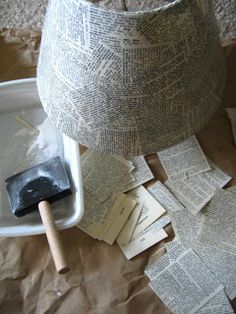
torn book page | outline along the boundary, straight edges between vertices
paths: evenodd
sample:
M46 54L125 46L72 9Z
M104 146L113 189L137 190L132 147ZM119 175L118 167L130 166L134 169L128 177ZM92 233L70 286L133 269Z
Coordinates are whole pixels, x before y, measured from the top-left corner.
M212 169L212 170L205 172L200 175L202 179L203 179L210 185L214 188L222 188L233 178L224 172L219 168L210 160L208 158L208 161Z
M173 313L186 314L191 314L195 313L218 293L223 287L219 281L215 277L194 252L194 251L190 249L181 255L180 255L175 262L170 263L166 268L157 274L157 275L149 284L149 285L165 304Z
M169 242L169 245L165 245L168 256L171 262L175 260L182 254L187 250L185 246L180 242L176 241L173 241Z
M206 172L201 174L190 177L190 178L172 181L166 180L165 184L172 192L181 203L185 205L188 209L194 213L196 213L202 209L209 201L213 196L217 188L221 188L225 186L232 178L229 176L216 166L212 161L208 160L212 168L212 170Z
M169 258L168 254L165 254L162 256L156 261L147 267L146 266L145 273L147 276L151 281L155 279L159 273L166 269L170 264L171 263Z
M124 195L125 197L119 205L118 209L111 222L111 223L106 225L102 232L102 240L103 240L109 244L112 245L123 227L126 223L134 208L137 203L135 200L130 198L126 195Z
M126 223L120 232L116 240L119 244L120 245L124 246L125 245L129 242L133 234L134 230L136 226L141 213L142 208L142 204L137 203L133 211L129 217Z
M123 177L123 178L115 188L114 186L114 193L117 194L121 192L125 192L127 191L127 187L129 187L133 185L134 183L134 186L136 181L134 176L133 173L129 172L128 174Z
M146 228L165 213L165 210L153 197L143 186L141 186L134 189L127 193L127 195L136 199L141 205L142 203L142 211L135 229L133 235L134 236L136 235Z
M118 225L123 222L121 221L124 220L126 221L128 219L127 215L127 211L129 212L128 216L129 215L133 209L136 203L137 202L132 199L128 198L125 194L121 193L116 196L116 197L109 211L106 215L102 220L102 225L97 235L97 239L99 240L103 240L106 234L110 228L114 221L116 221L116 224L114 224L114 227L118 228L122 228L123 227ZM116 232L115 229L114 232Z
M236 108L232 108L228 107L229 108L226 108L227 113L231 123L232 131L234 140L234 144L236 144Z
M129 168L130 168L131 172L134 168L134 166L132 162L132 161L129 160L121 156L113 155L109 155L111 156L117 160L122 163Z
M236 203L236 195L230 191L221 189L218 189L216 193L207 207L204 213L204 217L200 231L199 236L199 240L204 242L213 243L217 247L221 249L229 252L236 255L236 209L235 211Z
M126 194L121 193L117 196L110 196L106 201L102 203L98 203L96 199L90 194L85 190L84 193L84 201L85 209L84 214L82 220L78 223L77 227L96 239L103 240L103 237L109 228L113 221L117 221L114 227L114 232L120 232L118 231L122 226L118 225L124 222L122 221L127 219L126 216L130 214L134 207L137 202L129 198ZM129 214L126 213L129 212Z
M224 291L225 290L221 290L210 300L201 308L195 313L199 314L233 314L235 313Z
M180 202L190 211L195 214L199 212L211 199L215 193L215 189L200 176L202 175L195 175L187 179L183 179L172 181L166 181L165 184Z
M226 293L229 299L232 300L236 297L236 274L235 270L236 264L236 255L220 250L212 245L203 245L199 242L194 244L194 246L197 253L207 266L215 274L218 279L223 285Z
M77 227L91 236L96 239L97 239L103 228L105 223L107 220L109 216L116 198L112 194L107 200L102 203L100 203L89 193L85 190L84 191L84 208L85 206L84 214L81 221L77 224Z
M203 217L203 213L201 212L200 212L196 215L192 213L186 209L183 210L169 213L171 220L172 225L175 235L175 241L177 241L181 242L183 246L187 248L191 248L197 240L199 242L197 239L199 231L202 221Z
M166 212L164 215L163 215L146 228L138 233L132 235L131 240L132 241L146 233L150 231L153 231L151 232L157 231L166 226L171 222L170 217Z
M175 236L173 240L165 243L165 246L164 244L167 253L173 249L174 249L180 245L182 247L184 247L182 243L178 241L177 237Z
M138 156L134 157L130 157L129 159L132 163L134 167L134 169L132 173L133 180L129 180L131 181L126 183L125 182L121 182L120 184L122 188L121 187L120 192L126 192L149 181L154 178L154 176L149 167L144 157L142 156Z
M147 275L150 280L152 280L171 263L174 261L186 251L186 248L179 242L173 241L177 243L168 249L167 253L162 256L152 264L148 266L145 270L145 274ZM174 242L172 241L165 244L165 248L166 246L166 244Z
M183 209L184 207L174 195L159 181L157 181L152 185L147 188L148 192L168 211L175 211Z
M205 264L215 275L225 288L225 291L230 300L234 299L236 296L236 256L228 252L221 250L212 244L203 242L198 240L198 235L203 219L204 214L200 211L196 216L186 209L181 211L171 212L170 213L172 225L177 239L187 248L193 248L194 250L202 260Z
M201 148L195 136L192 137L185 141L179 144L173 146L165 150L158 152L157 154L165 171L167 176L170 181L178 179L182 179L187 178L190 176L198 174L203 173L211 169L206 157Z
M114 192L114 188L124 177L126 175L133 170L131 162L125 160L124 158L111 156L111 155L99 153L91 150L87 150L82 156L81 162L81 166L83 182L84 189L94 196L99 203L103 202Z
M151 281L156 277L158 273L165 269L169 264L173 262L187 250L181 242L175 240L165 243L165 248L166 246L167 253L161 257L155 262L145 269L145 272ZM195 313L202 314L229 314L234 313L227 297L223 290L220 290L217 294ZM203 262L204 264L204 259Z
M127 244L123 246L119 245L121 249L125 255L127 259L130 259L144 251L162 240L168 237L168 235L163 228L169 223L170 223L170 219L168 215L165 215L159 219L147 228L134 237L132 237L131 241Z

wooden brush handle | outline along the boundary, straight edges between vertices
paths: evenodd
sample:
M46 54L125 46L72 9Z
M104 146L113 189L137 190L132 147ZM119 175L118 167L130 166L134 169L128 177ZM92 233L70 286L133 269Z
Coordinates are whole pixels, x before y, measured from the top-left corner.
M52 213L50 204L46 201L41 201L38 205L39 210L41 218L45 228L46 234L51 252L55 265L56 269L59 274L64 274L68 272L69 268L66 262L66 260L63 248L61 241L60 235L56 227L56 226Z

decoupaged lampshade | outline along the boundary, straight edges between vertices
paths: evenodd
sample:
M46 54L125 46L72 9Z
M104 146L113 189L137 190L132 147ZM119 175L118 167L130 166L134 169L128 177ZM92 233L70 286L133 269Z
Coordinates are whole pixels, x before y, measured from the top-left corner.
M190 0L162 1L163 6L152 8L151 3L161 3L157 0L149 1L151 10L122 11L111 7L112 1L99 1L61 0L50 0L43 28L41 48L38 64L37 79L38 92L45 110L55 124L61 131L81 144L99 151L122 155L144 155L156 152L186 139L201 129L212 117L220 102L224 85L224 64L218 34L218 30L210 0ZM136 1L136 4L145 3L145 1ZM129 9L129 0L125 7Z

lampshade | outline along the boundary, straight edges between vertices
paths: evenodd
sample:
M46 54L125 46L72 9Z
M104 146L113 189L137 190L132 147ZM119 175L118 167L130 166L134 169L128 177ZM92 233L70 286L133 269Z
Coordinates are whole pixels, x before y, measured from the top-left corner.
M99 151L121 155L145 155L159 151L186 139L201 129L212 117L220 102L224 86L224 64L214 12L210 0L185 0L165 1L166 5L148 10L132 11L122 11L100 6L90 1L78 0L50 0L48 7L42 33L42 39L37 72L37 85L40 98L47 114L61 131L81 144Z

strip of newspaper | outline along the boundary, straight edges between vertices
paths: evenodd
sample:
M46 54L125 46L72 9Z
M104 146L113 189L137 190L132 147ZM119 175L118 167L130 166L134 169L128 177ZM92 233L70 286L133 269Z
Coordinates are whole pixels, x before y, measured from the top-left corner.
M234 299L236 296L236 274L235 270L236 266L236 256L233 254L226 251L223 251L214 245L206 242L199 241L198 236L204 217L204 212L199 212L196 216L186 209L179 211L173 212L169 212L173 228L177 239L181 241L183 245L187 248L193 248L194 250L202 260L205 264L215 275L225 288L225 291L230 300Z
M157 181L152 185L147 188L148 192L167 210L170 211L174 211L183 209L184 207L172 193L159 181Z
M170 218L168 215L164 215L149 226L137 234L132 236L131 240L126 245L122 245L118 242L119 245L121 249L125 255L127 259L130 259L147 249L155 244L168 237L168 236L164 229L163 229L166 225L170 223Z
M206 157L203 152L195 136L192 137L185 141L157 153L163 167L166 173L169 180L170 181L178 179L184 179L194 175L208 171L211 169Z
M161 272L165 269L172 263L176 261L180 256L187 252L187 249L178 241L174 240L165 244L166 249L167 253L160 258L155 262L146 268L145 272L151 281L155 279L159 272ZM233 314L234 312L222 288L219 292L218 292L207 302L198 310L197 309L196 313L201 314L209 313L210 314ZM185 301L190 297L188 294L189 290L186 288L186 292ZM197 268L200 265L196 265Z
M231 192L230 190L218 190L204 212L204 216L199 235L199 239L204 242L213 243L219 248L230 252L236 255L236 215L235 210L236 198L236 194Z
M130 240L132 236L138 221L141 213L142 208L142 204L138 203L135 207L133 211L129 217L126 223L119 234L116 240L117 240L118 244L123 246L127 244Z
M210 161L209 162L213 169L209 171L184 179L172 181L166 180L165 184L179 200L183 204L192 212L196 214L198 212L206 205L213 196L217 188L221 188L225 186L232 178L226 174Z
M141 204L142 204L142 208L140 216L135 229L133 235L134 236L139 233L146 228L165 213L165 209L152 197L152 195L142 186L139 187L134 189L127 193L128 197L132 197L135 199Z
M132 177L125 177L118 187L119 192L126 192L149 181L154 178L154 176L149 167L143 156L138 156L130 158L127 160L131 161L133 166L134 166L134 170L132 172Z
M221 284L193 251L194 250L189 249L179 256L175 261L171 263L156 275L149 284L149 285L168 307L174 313L188 314L195 313L216 295L218 292L223 290L223 286Z
M132 164L124 159L122 160L118 158L111 156L107 154L102 154L95 152L91 150L87 150L82 157L81 162L82 168L81 166L83 181L84 189L91 194L96 198L97 202L104 202L113 192L115 186L127 175L131 172L132 168Z
M187 179L172 181L166 181L165 184L186 208L195 214L196 214L208 203L215 193L215 189L209 185L206 181L201 178L201 175L197 175Z

